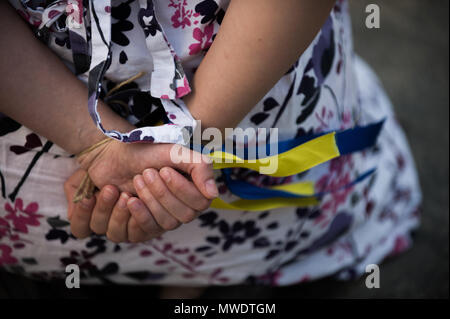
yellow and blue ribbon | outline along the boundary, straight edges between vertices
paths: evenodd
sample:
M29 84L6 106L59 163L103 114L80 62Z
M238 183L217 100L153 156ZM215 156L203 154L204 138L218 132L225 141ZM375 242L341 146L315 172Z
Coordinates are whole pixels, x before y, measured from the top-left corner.
M289 206L306 206L317 205L322 197L327 194L346 187L350 187L364 180L375 172L375 168L363 173L352 182L338 189L316 193L312 182L306 182L287 184L269 188L262 188L246 182L232 179L230 168L245 168L260 172L270 160L276 158L278 166L274 172L265 175L280 177L290 176L304 172L316 166L338 157L360 151L375 145L384 123L384 120L365 126L359 126L349 129L305 136L277 143L278 154L261 158L248 159L249 150L243 150L244 158L223 151L212 151L209 155L213 162L214 169L221 169L227 186L231 193L241 198L231 203L228 203L219 198L215 199L211 206L215 208L252 211L266 210ZM271 150L270 145L266 145L267 149Z

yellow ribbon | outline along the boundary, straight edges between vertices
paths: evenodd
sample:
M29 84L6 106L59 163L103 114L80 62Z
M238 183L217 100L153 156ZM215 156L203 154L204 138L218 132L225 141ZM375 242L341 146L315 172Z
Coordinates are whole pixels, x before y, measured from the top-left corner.
M209 155L213 162L214 169L233 168L237 167L250 169L259 172L272 161L276 161L277 169L272 173L264 173L267 175L277 177L282 177L294 175L308 170L315 166L340 156L339 150L336 143L334 131L309 141L283 153L255 160L245 160L233 154L220 151L213 152ZM228 203L219 198L213 200L211 207L219 209L253 211L260 211L291 206L309 206L318 205L318 200L312 196L305 198L276 198L249 200L245 199L241 199ZM300 182L272 187L272 189L281 190L300 195L311 196L315 193L313 182Z
M277 161L278 167L274 173L264 173L267 175L277 177L282 177L294 175L308 170L315 166L340 156L339 150L336 144L335 136L335 132L331 132L309 141L280 154L266 157L261 159L245 160L233 154L220 151L213 152L209 155L213 162L214 169L233 168L245 168L260 172L272 161Z

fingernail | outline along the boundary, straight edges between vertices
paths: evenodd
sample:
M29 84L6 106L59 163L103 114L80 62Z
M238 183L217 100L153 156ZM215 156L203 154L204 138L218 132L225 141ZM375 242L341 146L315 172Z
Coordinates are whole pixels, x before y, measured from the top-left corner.
M93 197L89 198L85 198L81 200L80 204L84 209L90 209L93 203Z
M110 188L106 188L104 191L103 196L105 200L109 202L114 200L116 196L115 197L115 192Z
M217 197L219 194L218 195L218 190L215 182L214 179L207 180L205 184L207 192L213 197Z
M129 197L126 193L122 193L119 199L118 203L118 207L121 209L125 209L127 206L127 202L129 198Z
M168 183L169 183L171 179L171 175L168 170L163 168L162 170L161 168L160 174L164 180Z
M135 182L136 186L138 189L142 189L146 186L144 181L141 176L136 176L135 178Z
M131 200L130 198L130 204L132 209L136 211L137 211L141 210L142 206L141 202L137 199L136 198L132 198Z
M144 176L145 181L150 184L151 183L155 180L154 179L153 171L149 169L148 169L146 170L145 170L143 174Z

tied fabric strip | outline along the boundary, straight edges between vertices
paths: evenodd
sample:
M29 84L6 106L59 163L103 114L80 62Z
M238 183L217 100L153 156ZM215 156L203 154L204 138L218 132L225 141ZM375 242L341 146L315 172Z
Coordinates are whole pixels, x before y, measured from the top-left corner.
M230 167L242 167L257 170L265 158L252 160L239 158L233 154L221 152L219 157L217 152L213 152L209 155L213 162L214 169L221 169L228 189L235 195L242 198L231 203L227 203L219 198L215 199L212 204L213 208L253 211L257 211L290 206L304 206L317 205L322 196L356 184L364 180L375 172L375 168L363 173L352 182L337 189L330 190L326 192L315 193L313 182L304 182L281 185L269 188L262 188L243 181L238 181L231 178ZM325 162L332 158L363 150L374 145L383 126L385 120L365 126L359 126L348 130L332 132L317 136L287 151L285 145L295 145L301 141L305 141L305 138L287 141L281 149L285 152L271 157L277 157L279 170L271 175L284 177L299 173ZM77 191L76 198L79 201L93 191L92 182L87 176ZM106 142L104 140L81 152L80 157ZM234 163L222 163L223 159L234 160ZM226 164L227 169L222 168Z
M337 157L359 151L374 145L383 126L385 119L378 122L364 126L359 126L346 130L329 132L324 134L314 135L308 138L293 139L279 143L279 154L262 158L250 159L241 158L233 154L223 151L212 151L209 155L213 161L215 169L235 168L237 167L250 169L256 171L262 172L269 162L276 160L278 163L278 168L272 173L264 173L268 176L281 177L289 176L301 173ZM251 153L246 150L240 153L246 154Z
M298 146L286 152L261 159L247 160L240 158L235 155L223 152L213 152L210 156L213 160L215 169L233 168L237 167L250 169L256 171L260 171L272 161L277 160L279 165L276 171L272 173L267 173L266 175L277 177L281 177L293 175L307 170L319 164L340 156L339 150L336 144L334 132L319 137Z
M111 44L111 0L90 0L89 5L91 15L92 47L92 55L89 76L88 87L89 91L88 104L89 113L98 128L107 136L126 143L136 143L140 142L155 143L170 143L187 145L196 126L196 122L181 98L190 92L189 83L174 51L167 39L159 22L151 0L141 0L136 4L140 7L137 12L139 24L142 28L145 36L145 40L149 53L153 57L154 69L150 75L150 96L160 99L167 116L168 123L158 126L148 126L137 128L129 132L124 133L114 130L106 130L102 123L100 115L97 110L99 97L102 91L102 83L112 59Z
M241 199L228 203L219 198L214 199L211 206L213 208L232 210L258 211L293 206L302 207L318 205L322 197L328 194L347 188L351 187L361 182L372 175L377 170L374 168L362 174L353 181L336 189L318 193L314 193L314 186L310 182L288 184L270 188L261 188L245 182L237 181L228 182L226 183L231 192L237 196L245 198L258 198L256 199ZM239 183L239 186L234 183Z
M225 182L230 192L242 199L227 204L220 198L213 200L212 208L247 210L252 211L266 210L289 206L304 206L317 205L320 199L325 195L354 185L364 180L373 174L377 170L373 168L361 174L352 182L337 189L330 190L326 192L315 193L312 183L294 183L265 189L243 181L232 180L231 176L230 167L238 167L258 170L262 168L263 159L245 160L224 151L211 153L215 169L228 167L222 170ZM271 176L283 177L301 173L313 167L321 164L333 158L359 151L375 145L385 120L364 126L358 126L348 130L332 132L318 135L285 141L279 144L282 153L272 157L277 157L278 168ZM238 163L221 163L226 159L240 162Z

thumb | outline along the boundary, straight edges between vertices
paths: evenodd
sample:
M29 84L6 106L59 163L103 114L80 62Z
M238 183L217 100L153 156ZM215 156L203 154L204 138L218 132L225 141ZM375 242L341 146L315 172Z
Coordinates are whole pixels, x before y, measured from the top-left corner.
M192 180L202 195L209 199L215 199L218 195L218 190L214 178L213 168L211 159L207 156L180 145L175 144L171 146L169 157L169 162L167 166L177 169L186 173L191 176Z
M218 189L214 179L213 169L212 164L193 164L194 166L192 170L191 175L193 181L195 185L204 196L209 199L213 199L219 196Z
M190 163L189 171L193 182L198 189L206 198L211 199L218 197L219 193L215 182L212 162L210 158L197 152L193 152L193 163Z

